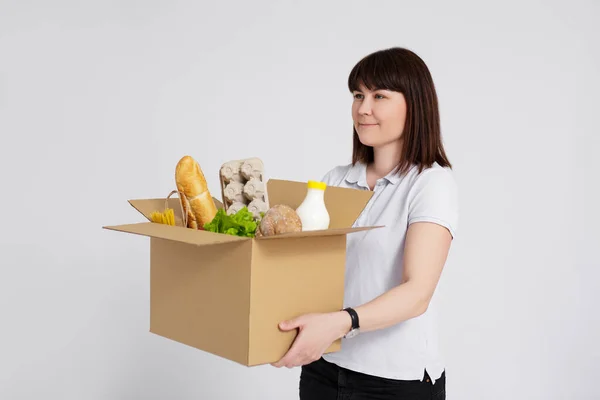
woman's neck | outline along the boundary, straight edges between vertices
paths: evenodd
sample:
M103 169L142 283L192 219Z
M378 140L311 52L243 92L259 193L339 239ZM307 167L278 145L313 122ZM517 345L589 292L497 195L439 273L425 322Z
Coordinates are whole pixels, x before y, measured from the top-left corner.
M401 140L381 147L374 148L374 162L369 166L373 174L378 178L386 176L397 166L401 159L402 145L403 144Z

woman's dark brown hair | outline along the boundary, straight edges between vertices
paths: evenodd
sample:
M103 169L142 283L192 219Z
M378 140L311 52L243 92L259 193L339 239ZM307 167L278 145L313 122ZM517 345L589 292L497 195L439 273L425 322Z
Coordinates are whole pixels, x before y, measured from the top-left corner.
M366 56L355 65L348 78L348 87L350 91L359 90L360 83L370 90L376 90L380 89L400 92L404 95L407 106L406 121L402 135L403 141L401 159L395 170L397 173L404 174L414 165L418 166L419 172L436 162L443 167L452 167L444 151L441 134L437 94L429 69L421 58L413 52L403 48L396 47L378 51ZM374 161L373 147L363 145L353 127L353 147L352 164L360 162L368 164Z

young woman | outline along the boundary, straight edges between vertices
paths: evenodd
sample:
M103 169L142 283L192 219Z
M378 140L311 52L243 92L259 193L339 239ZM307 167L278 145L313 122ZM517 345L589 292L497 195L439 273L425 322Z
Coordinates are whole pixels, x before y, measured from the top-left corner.
M301 400L338 399L445 399L445 366L438 351L432 311L430 304L457 228L458 212L457 189L441 139L437 96L430 72L421 58L411 51L403 48L392 48L375 52L362 59L351 71L347 84L352 94L353 142L352 164L335 167L322 178L328 185L374 191L371 200L357 220L355 226L385 225L385 228L348 234L344 310L336 312L304 315L279 325L282 330L298 329L299 333L289 352L273 366L302 367L299 389ZM334 341L342 337L342 349L338 352L322 354Z

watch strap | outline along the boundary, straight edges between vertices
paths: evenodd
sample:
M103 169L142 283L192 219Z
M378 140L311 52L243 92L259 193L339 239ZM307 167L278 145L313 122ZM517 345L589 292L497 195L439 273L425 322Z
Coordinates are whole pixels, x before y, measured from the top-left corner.
M345 308L344 307L344 311L349 312L347 313L351 316L352 324L352 330L360 328L359 327L359 318L357 313L353 308L349 307Z

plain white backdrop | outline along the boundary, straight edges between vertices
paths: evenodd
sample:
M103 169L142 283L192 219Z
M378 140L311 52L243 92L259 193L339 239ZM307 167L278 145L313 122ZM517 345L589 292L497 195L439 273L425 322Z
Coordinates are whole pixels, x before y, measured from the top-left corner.
M416 51L430 67L439 95L444 139L460 190L461 212L459 232L434 300L440 305L440 337L447 364L448 400L598 399L597 366L600 359L600 287L598 185L600 58L599 2L590 1L434 2L283 1L191 2L175 1L0 1L0 162L2 211L0 289L0 399L297 399L299 369L247 368L149 333L149 239L103 230L100 226L142 221L126 199L166 196L174 187L174 165L186 153L200 161L213 193L218 193L218 167L227 160L256 156L264 159L268 176L298 180L318 179L333 166L351 161L351 96L345 84L350 69L363 56L382 47L403 46Z

